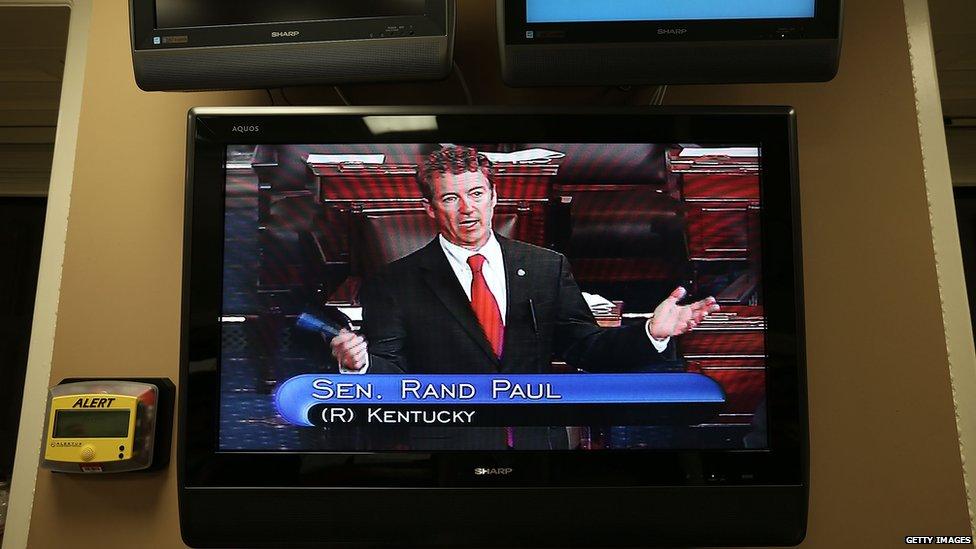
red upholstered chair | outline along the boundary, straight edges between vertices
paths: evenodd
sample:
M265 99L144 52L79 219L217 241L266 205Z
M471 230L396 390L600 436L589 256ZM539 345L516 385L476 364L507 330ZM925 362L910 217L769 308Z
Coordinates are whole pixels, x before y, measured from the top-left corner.
M642 190L596 190L574 193L568 201L569 228L556 247L569 258L576 279L584 291L596 291L608 298L624 300L628 311L641 310L665 296L656 294L662 292L666 295L676 284L686 284L692 273L686 241L684 209L681 203L663 193Z

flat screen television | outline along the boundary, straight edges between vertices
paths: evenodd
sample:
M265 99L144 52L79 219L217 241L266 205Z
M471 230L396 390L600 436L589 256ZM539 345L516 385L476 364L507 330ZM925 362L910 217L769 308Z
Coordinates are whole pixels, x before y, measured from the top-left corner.
M439 79L448 76L452 67L456 0L375 0L363 3L352 0L297 0L216 2L212 0L129 0L132 53L136 83L145 91L174 90L266 88L315 84Z
M804 537L807 505L807 429L794 113L789 107L595 109L421 108L207 108L190 111L188 129L179 446L180 521L184 539L190 546L557 546L795 544Z
M841 42L842 0L753 0L730 2L723 0L695 0L680 2L573 0L496 0L500 51L504 81L513 86L556 85L604 85L827 81L837 73Z

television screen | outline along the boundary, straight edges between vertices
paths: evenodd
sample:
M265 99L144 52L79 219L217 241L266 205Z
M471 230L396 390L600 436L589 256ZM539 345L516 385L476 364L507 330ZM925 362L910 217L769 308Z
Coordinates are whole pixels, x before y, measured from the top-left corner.
M803 539L807 505L807 436L794 120L789 107L627 108L629 109L377 108L212 108L191 110L188 129L179 446L180 520L184 539L190 546L459 546L474 543L490 546L790 545ZM582 519L581 528L565 527L566 516Z
M671 2L639 0L619 0L612 2L593 0L525 0L527 23L601 22L696 20L809 18L816 16L815 0L754 0L731 2L725 0L697 0L681 2Z
M766 449L766 320L761 263L762 149L756 142L645 143L569 142L469 142L465 143L335 143L227 145L224 190L219 439L220 451L317 451L580 450Z
M332 0L326 3L319 0L280 0L272 2L257 0L214 1L210 0L155 0L157 29L169 28L289 22L380 17L424 15L427 0L375 0L368 2L359 2L352 0Z

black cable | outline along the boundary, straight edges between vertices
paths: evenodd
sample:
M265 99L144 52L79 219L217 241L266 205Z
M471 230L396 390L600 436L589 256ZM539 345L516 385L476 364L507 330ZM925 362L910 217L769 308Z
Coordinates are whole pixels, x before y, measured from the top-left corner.
M337 84L333 88L335 92L344 105L348 106L352 105L346 96L341 90Z
M283 86L282 88L278 88L279 93L281 96L286 105L293 106L294 104L287 96L285 93Z
M472 95L465 78L458 64L454 61L453 66L454 70L456 73L466 99L466 103L469 105L473 105L473 99Z
M667 91L668 85L659 85L655 90L651 97L649 104L652 105L662 105Z
M271 91L271 89L265 89L269 98L271 106L275 106L275 100L273 95Z

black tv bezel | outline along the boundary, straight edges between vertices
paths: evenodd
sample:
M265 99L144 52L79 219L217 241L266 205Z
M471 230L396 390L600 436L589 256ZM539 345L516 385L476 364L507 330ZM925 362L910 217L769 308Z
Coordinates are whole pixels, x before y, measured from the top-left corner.
M807 429L795 118L790 107L656 107L619 109L411 108L207 108L190 110L188 127L179 417L179 480L182 489L222 488L295 489L415 488L419 489L510 488L790 486L805 490L807 482ZM368 143L476 142L754 143L762 147L761 208L763 288L768 329L766 334L769 443L767 450L627 450L528 452L286 452L220 452L217 446L218 390L226 146L231 144ZM369 116L436 116L438 130L373 135L362 118ZM472 469L485 466L512 468L512 474L503 477L475 476Z
M571 22L527 23L526 0L496 0L502 4L505 27L505 40L508 45L564 44L655 43L673 43L707 41L775 40L790 39L838 39L840 31L840 17L843 0L816 0L814 18L690 20L634 21L608 22ZM527 37L527 32L532 32L532 38Z
M149 51L195 47L236 46L353 40L364 40L376 38L420 37L447 36L447 8L449 0L427 0L424 15L351 18L345 19L280 22L161 28L156 25L155 0L129 0L130 16L133 38L133 49ZM272 39L271 32L299 32L293 35L289 34ZM154 44L153 37L160 37L160 43ZM403 27L400 31L388 31L395 27Z

